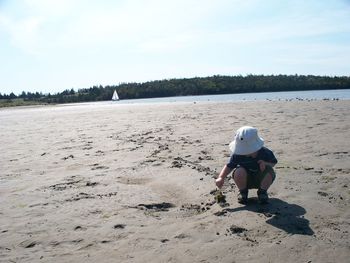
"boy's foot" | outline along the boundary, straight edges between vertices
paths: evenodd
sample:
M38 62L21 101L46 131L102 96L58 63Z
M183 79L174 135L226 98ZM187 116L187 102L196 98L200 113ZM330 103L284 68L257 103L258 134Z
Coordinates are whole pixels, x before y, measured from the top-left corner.
M246 189L244 190L240 190L238 196L238 202L242 204L246 204L248 201L248 190Z
M267 190L261 189L259 189L257 193L258 197L258 200L260 204L264 204L268 203L268 199L269 199L267 192Z

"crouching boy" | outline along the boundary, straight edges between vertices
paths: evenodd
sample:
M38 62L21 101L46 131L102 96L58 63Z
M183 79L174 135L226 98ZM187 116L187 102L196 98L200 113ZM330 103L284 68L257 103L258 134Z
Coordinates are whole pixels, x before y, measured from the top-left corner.
M257 194L259 203L268 203L268 196L267 191L275 179L276 175L272 167L278 162L272 151L265 147L263 147L264 141L260 136L259 138L257 129L249 126L245 126L238 129L233 140L229 146L232 154L228 163L224 167L216 180L217 187L221 188L224 182L225 177L233 170L233 179L239 190L238 199L238 203L246 204L248 200L248 189L258 189Z

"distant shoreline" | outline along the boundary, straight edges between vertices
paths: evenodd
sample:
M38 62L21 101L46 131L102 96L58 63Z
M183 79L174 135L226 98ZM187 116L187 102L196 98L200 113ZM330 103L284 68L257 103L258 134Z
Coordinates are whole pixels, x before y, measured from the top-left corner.
M281 100L339 100L350 99L350 89L332 89L330 90L318 90L296 91L288 91L282 92L278 91L274 92L255 92L241 93L225 94L203 95L198 95L194 96L190 95L184 96L159 97L151 98L125 99L117 102L113 102L109 100L99 101L73 102L69 103L65 102L59 103L47 103L35 101L26 101L22 99L8 100L0 100L0 108L27 107L46 106L69 105L89 103L100 103L127 104L152 103L183 102L218 101L252 101L256 100L260 101Z
M38 103L47 103L49 104L81 102L102 101L111 100L114 91L117 91L120 100L133 99L160 98L178 96L189 96L210 95L231 94L273 92L303 91L318 90L327 90L350 89L350 76L337 76L291 75L263 75L231 76L215 75L210 77L200 77L158 80L140 83L121 83L117 85L110 85L104 86L100 85L96 85L92 87L75 90L72 88L56 94L44 94L41 92L27 92L23 91L20 95L16 95L12 92L10 95L0 93L0 100L5 99L5 104L11 104L11 100L21 105L25 104L31 101Z

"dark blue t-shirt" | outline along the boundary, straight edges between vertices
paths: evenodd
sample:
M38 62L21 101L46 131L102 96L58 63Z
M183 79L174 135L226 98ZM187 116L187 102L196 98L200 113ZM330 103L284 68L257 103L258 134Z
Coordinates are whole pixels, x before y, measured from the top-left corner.
M259 160L263 160L263 161L276 164L277 160L272 151L265 147L262 147L258 152L256 158L254 158L244 155L236 155L232 154L228 163L227 164L228 167L232 169L236 168L236 167L240 166L244 167L247 171L255 172L259 171L259 166L257 162Z

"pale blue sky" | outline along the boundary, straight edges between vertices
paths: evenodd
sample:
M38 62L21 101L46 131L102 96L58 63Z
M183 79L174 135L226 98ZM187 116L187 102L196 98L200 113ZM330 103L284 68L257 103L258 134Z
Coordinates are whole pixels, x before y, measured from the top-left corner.
M24 91L51 93L60 92L66 89L88 88L94 85L116 85L123 82L142 82L161 79L219 75L275 74L301 74L350 76L350 0L167 0L117 0L113 1L65 0L0 0L0 93L20 93Z

